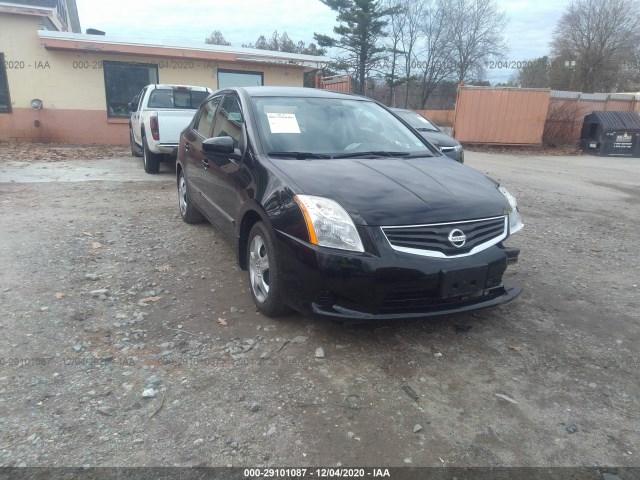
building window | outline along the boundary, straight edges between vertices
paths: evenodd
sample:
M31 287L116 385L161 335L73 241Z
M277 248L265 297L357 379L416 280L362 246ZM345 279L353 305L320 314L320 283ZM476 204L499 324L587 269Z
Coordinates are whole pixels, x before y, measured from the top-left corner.
M262 72L235 71L229 70L224 70L218 69L218 88L220 89L232 87L262 86L264 81L264 76Z
M0 113L11 113L12 111L11 102L9 93L8 82L6 72L6 66L4 58L4 54L0 53Z
M130 116L128 105L132 100L146 85L158 83L158 65L128 63L110 62L105 61L103 63L108 117L127 118Z

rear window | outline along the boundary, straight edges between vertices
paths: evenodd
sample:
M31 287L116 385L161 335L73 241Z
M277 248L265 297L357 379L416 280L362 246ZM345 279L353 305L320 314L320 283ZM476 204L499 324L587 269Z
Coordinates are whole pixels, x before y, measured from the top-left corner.
M210 92L204 91L178 90L172 89L156 89L151 92L148 103L149 108L187 109L197 109L200 105L208 96Z
M415 112L401 111L394 112L414 128L419 130L434 131L438 131L437 127L428 120L419 114Z

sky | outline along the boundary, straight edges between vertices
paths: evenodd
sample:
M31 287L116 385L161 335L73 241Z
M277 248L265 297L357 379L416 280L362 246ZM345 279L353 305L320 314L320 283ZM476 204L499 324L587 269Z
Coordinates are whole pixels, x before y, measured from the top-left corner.
M226 39L236 46L255 42L260 33L268 37L276 30L280 33L287 32L290 38L296 42L302 39L306 43L313 42L313 32L331 34L335 21L336 14L318 0L234 0L223 3L219 0L191 0L180 2L173 0L111 0L107 1L85 0L76 0L83 30L94 28L105 31L109 35L150 39L155 41L201 43L214 30L220 30ZM551 34L569 0L497 0L500 9L506 12L510 20L505 32L509 53L503 60L510 62L527 60L548 54ZM506 68L487 69L487 79L493 83L507 81L514 71Z

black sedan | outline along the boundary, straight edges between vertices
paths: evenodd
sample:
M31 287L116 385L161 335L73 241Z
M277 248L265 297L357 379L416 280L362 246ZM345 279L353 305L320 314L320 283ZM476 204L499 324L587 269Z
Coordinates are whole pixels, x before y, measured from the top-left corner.
M421 136L438 148L442 153L459 162L464 164L464 154L462 145L452 137L443 131L437 126L415 111L395 108L391 110L398 115L403 120L420 133Z
M504 285L501 279L509 261L517 260L518 250L505 247L503 241L523 227L514 197L487 176L445 157L386 108L367 98L314 89L275 87L230 88L213 93L202 105L181 136L177 161L177 177L180 213L187 224L209 219L234 243L240 268L247 270L253 298L260 312L273 317L291 307L303 313L334 318L379 319L421 317L474 310L498 305L516 298L521 289Z

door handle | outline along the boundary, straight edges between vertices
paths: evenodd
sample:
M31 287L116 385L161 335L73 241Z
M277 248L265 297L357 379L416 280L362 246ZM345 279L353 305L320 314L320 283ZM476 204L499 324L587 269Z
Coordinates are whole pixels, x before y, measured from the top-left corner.
M209 167L209 163L208 161L203 159L202 162L204 168L207 169Z
M185 150L189 150L190 148L190 146L188 142L186 142L185 145Z

